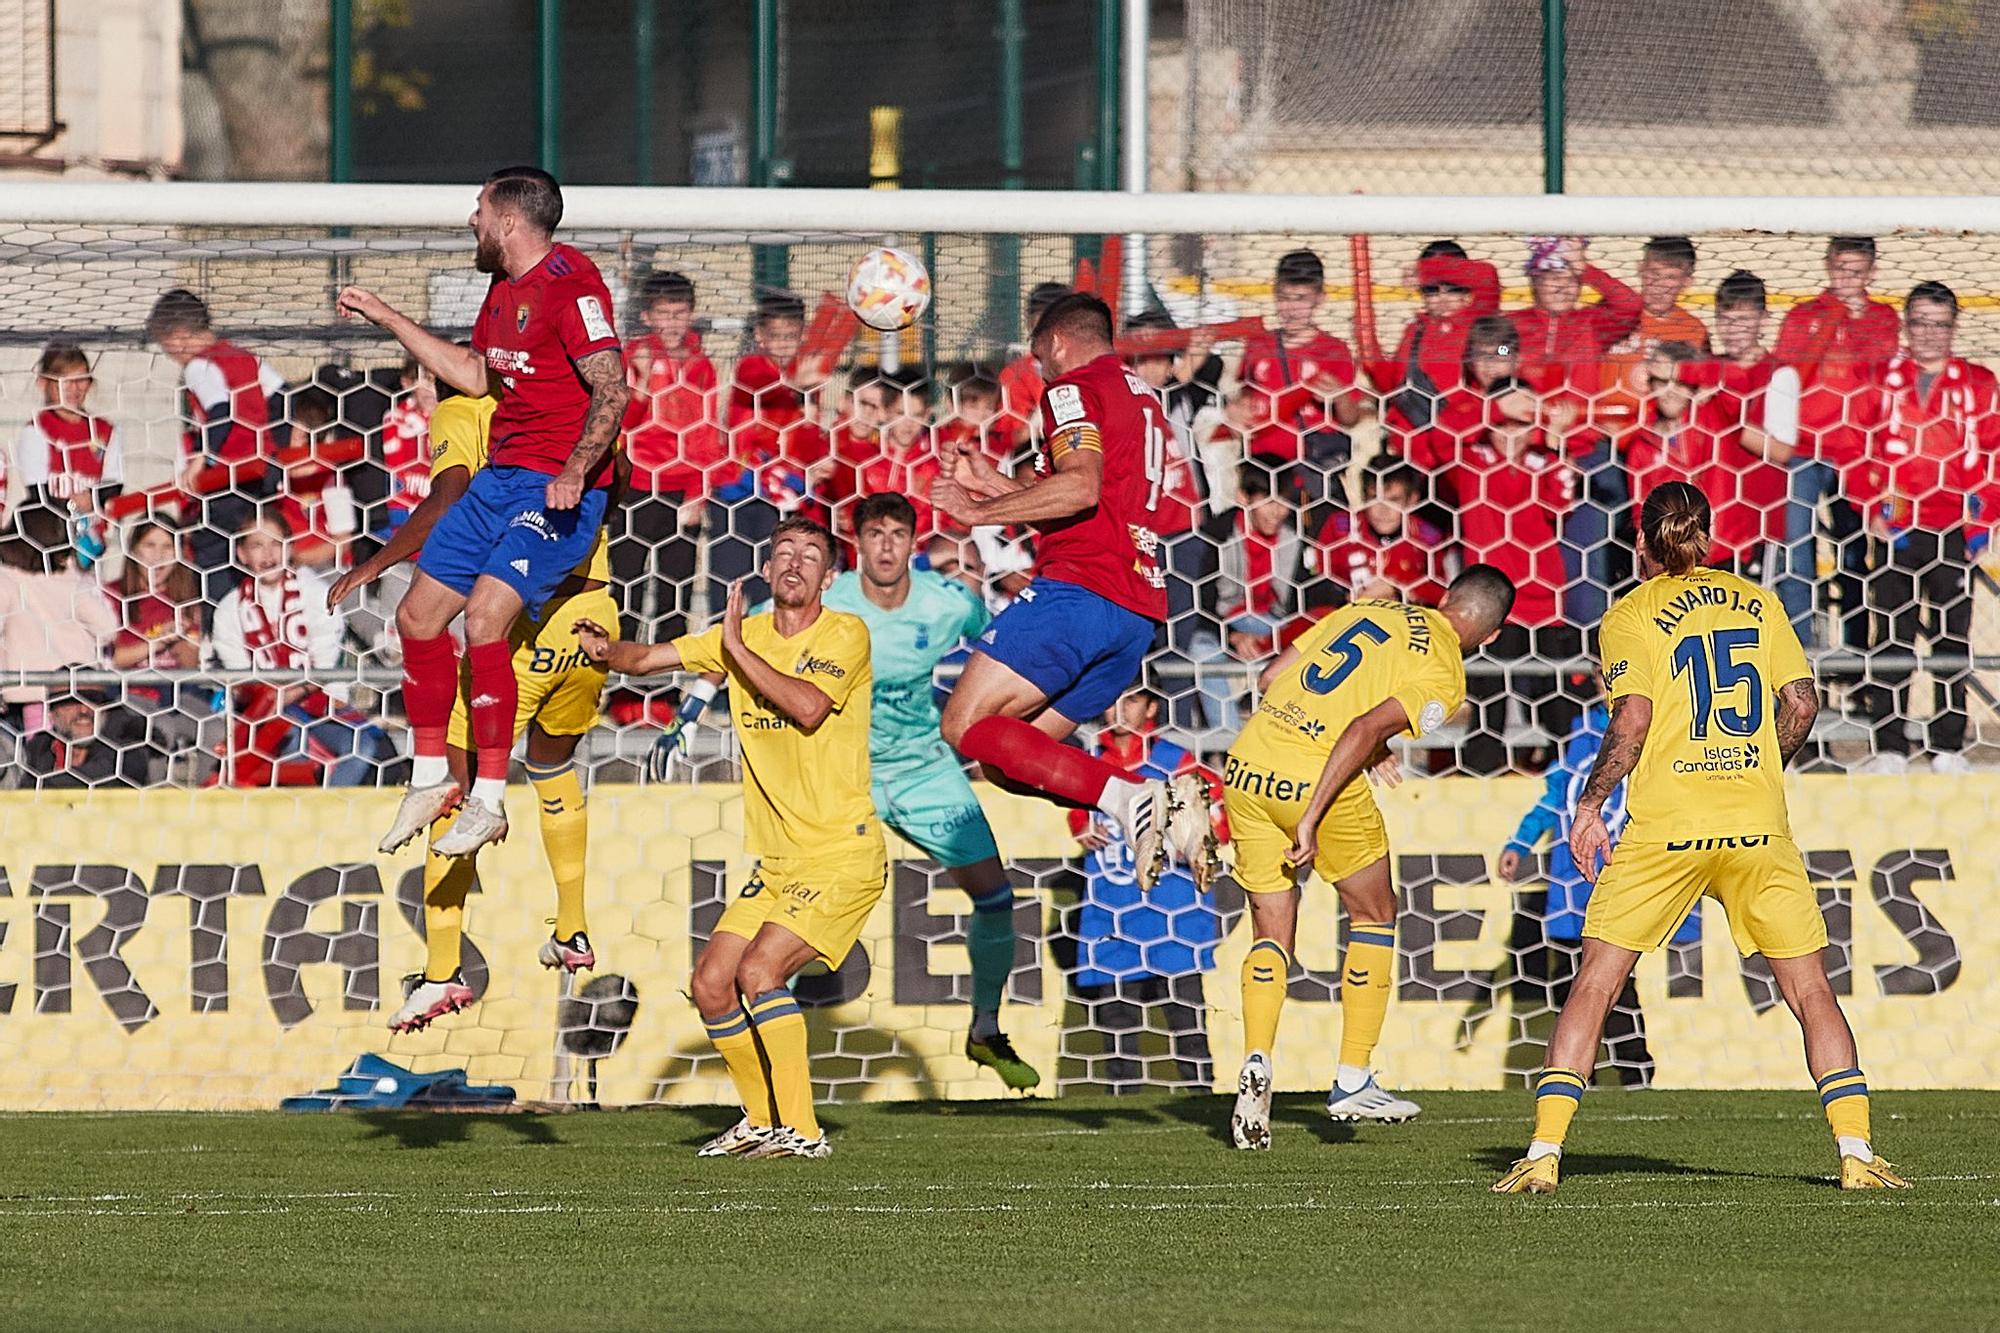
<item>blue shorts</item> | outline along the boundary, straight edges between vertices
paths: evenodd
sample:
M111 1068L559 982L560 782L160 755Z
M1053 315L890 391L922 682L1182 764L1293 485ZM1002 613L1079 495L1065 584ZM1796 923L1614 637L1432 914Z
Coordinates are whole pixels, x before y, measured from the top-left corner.
M1157 631L1153 621L1078 585L1038 578L992 624L980 638L976 650L1005 665L1037 687L1055 712L1079 724L1101 716L1138 678Z
M601 488L586 491L576 509L548 511L545 498L550 475L517 466L488 467L475 474L465 494L445 512L425 540L417 567L460 595L469 595L478 576L493 576L517 590L530 617L537 617L556 588L588 557L604 520L609 491Z
M999 856L989 822L954 755L940 762L878 772L872 784L872 798L882 821L944 868L958 868Z

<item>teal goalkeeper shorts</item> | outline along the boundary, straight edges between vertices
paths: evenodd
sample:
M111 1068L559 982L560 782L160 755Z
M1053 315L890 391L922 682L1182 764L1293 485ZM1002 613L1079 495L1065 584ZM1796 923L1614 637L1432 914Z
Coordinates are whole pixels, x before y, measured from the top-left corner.
M874 803L882 821L945 868L957 868L998 856L998 849L986 817L956 759L928 763L878 774L870 787Z

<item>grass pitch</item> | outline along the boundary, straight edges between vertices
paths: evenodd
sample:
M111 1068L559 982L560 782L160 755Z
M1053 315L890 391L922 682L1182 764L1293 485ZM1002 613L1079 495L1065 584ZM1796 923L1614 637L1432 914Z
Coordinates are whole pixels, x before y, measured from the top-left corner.
M0 1326L11 1328L869 1328L1588 1329L2000 1327L2000 1093L1884 1093L1874 1099L1876 1137L1918 1187L1898 1196L1840 1194L1826 1127L1809 1093L1597 1093L1585 1101L1555 1198L1495 1198L1485 1188L1525 1141L1526 1093L1430 1094L1421 1120L1402 1126L1333 1126L1315 1098L1280 1098L1272 1152L1235 1153L1225 1143L1229 1099L1160 1097L829 1108L837 1154L826 1163L695 1161L692 1148L730 1118L718 1108L568 1115L35 1115L0 1119L0 1210L9 1238L0 1268Z

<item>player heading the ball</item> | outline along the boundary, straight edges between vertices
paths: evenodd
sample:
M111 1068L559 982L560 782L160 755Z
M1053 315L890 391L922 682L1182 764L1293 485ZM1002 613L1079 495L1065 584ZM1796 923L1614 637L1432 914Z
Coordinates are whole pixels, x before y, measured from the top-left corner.
M1528 1152L1491 1188L1498 1193L1555 1193L1565 1135L1592 1075L1605 1017L1640 956L1664 944L1704 893L1719 900L1742 955L1763 954L1785 1002L1802 1026L1807 1063L1837 1145L1842 1189L1901 1189L1908 1184L1871 1150L1867 1088L1853 1035L1824 970L1825 921L1789 827L1783 771L1808 738L1820 704L1810 667L1777 595L1732 573L1704 567L1711 541L1711 509L1701 490L1676 480L1652 489L1642 505L1639 556L1647 580L1608 611L1600 640L1612 710L1605 740L1578 803L1569 841L1577 866L1597 886L1586 909L1580 965L1537 1076L1533 1137ZM1629 821L1607 864L1603 804L1627 773Z
M467 856L508 831L503 802L518 703L508 632L523 612L534 618L595 542L607 511L613 443L629 394L608 291L594 264L576 248L552 240L564 208L556 178L536 167L509 167L488 176L470 219L479 271L493 275L467 349L429 332L364 288L343 288L336 306L388 330L421 365L464 394L499 398L491 424L491 460L431 532L396 617L404 652L404 702L414 741L410 787L380 850L395 851L463 799L465 808L433 849L444 856ZM462 609L471 679L471 729L478 760L469 797L450 777L446 758L447 730L458 685L457 650L447 628Z
M1203 783L1191 774L1166 782L1142 779L1062 742L1083 722L1102 715L1136 679L1168 606L1157 537L1150 525L1164 485L1169 424L1157 395L1125 366L1113 347L1113 316L1103 300L1072 291L1051 301L1034 325L1030 349L1048 385L1040 407L1043 440L1032 482L1002 475L972 440L943 445L945 471L932 488L933 505L967 527L1027 523L1038 533L1040 556L1036 579L981 637L942 714L942 734L962 755L983 765L999 784L1036 792L1071 808L1100 810L1117 822L1134 853L1140 885L1150 889L1171 855L1188 865L1204 888L1220 866Z

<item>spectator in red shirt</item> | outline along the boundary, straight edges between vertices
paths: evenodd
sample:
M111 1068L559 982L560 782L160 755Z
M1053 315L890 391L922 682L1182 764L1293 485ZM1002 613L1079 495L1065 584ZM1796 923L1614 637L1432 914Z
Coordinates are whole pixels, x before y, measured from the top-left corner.
M1250 463L1242 469L1234 528L1219 551L1219 613L1227 629L1227 647L1238 660L1259 661L1271 653L1277 625L1295 604L1302 561L1296 508L1279 487L1276 492L1263 467Z
M294 564L323 571L345 562L347 547L357 532L357 511L352 490L343 481L338 465L321 457L322 448L332 449L343 442L358 447L355 434L339 419L339 405L333 394L318 385L309 385L293 395L289 408L287 462L281 471L277 507L295 534L289 551Z
M136 524L126 541L126 558L118 584L119 628L111 646L110 665L122 670L192 668L201 664L204 640L200 622L200 595L193 571L181 561L177 539L163 523L148 519Z
M1983 545L2000 510L2000 384L1991 370L1954 355L1954 340L1959 308L1954 291L1938 281L1917 284L1904 304L1907 353L1889 362L1855 403L1859 446L1843 477L1847 495L1863 514L1869 547L1868 603L1874 625L1874 655L1914 656L1921 636L1934 654L1961 659L1957 665L1933 665L1928 673L1943 685L1944 701L1931 718L1924 748L1938 773L1969 772L1963 753L1968 725L1967 700L1972 612L1971 551ZM1870 662L1861 697L1875 735L1871 771L1905 772L1910 748L1904 725L1911 716L1911 669Z
M1214 636L1215 626L1197 613L1198 595L1209 587L1218 567L1218 540L1228 526L1211 508L1207 474L1196 451L1192 429L1196 415L1218 399L1223 360L1210 352L1206 330L1192 330L1185 359L1178 351L1145 352L1125 358L1135 374L1160 397L1173 430L1164 444L1163 472L1152 525L1161 542L1160 564L1167 576L1169 643L1183 653L1191 650L1198 634ZM1176 326L1164 312L1145 312L1126 321L1126 332L1173 330ZM1183 362L1196 367L1190 379L1181 378ZM1175 722L1184 726L1187 719L1177 709Z
M1418 289L1422 307L1404 328L1393 357L1383 357L1374 329L1357 320L1356 340L1366 373L1384 402L1383 423L1388 432L1388 447L1394 452L1407 453L1407 442L1415 433L1432 428L1444 395L1461 383L1469 333L1478 320L1498 313L1501 287L1497 270L1490 262L1470 260L1462 246L1453 240L1436 240L1426 244L1404 280Z
M1250 437L1249 452L1272 468L1285 468L1303 503L1345 502L1344 473L1352 454L1348 430L1360 420L1362 406L1356 393L1357 367L1347 344L1314 323L1325 296L1325 273L1321 259L1309 249L1290 252L1279 260L1272 285L1278 326L1246 340L1239 375L1242 382L1258 391L1258 425Z
M1447 578L1445 565L1448 543L1445 533L1417 514L1425 498L1425 478L1410 465L1392 462L1387 466L1370 465L1362 474L1362 503L1357 516L1339 510L1328 517L1305 555L1306 567L1341 587L1349 600L1374 599L1438 604Z
M940 448L976 440L989 460L1005 472L1012 454L1014 434L1018 424L1001 410L1002 395L998 381L983 369L975 368L951 386L951 414L938 424L936 435Z
M1578 656L1583 643L1578 628L1562 619L1562 595L1566 576L1559 535L1575 494L1575 472L1533 416L1534 398L1524 380L1498 380L1487 392L1493 419L1483 434L1460 446L1445 472L1459 503L1459 544L1466 562L1493 564L1514 580L1518 593L1509 621L1487 651L1497 663L1524 663L1501 677L1482 675L1468 679L1468 696L1475 702L1476 728L1463 750L1466 767L1474 773L1491 775L1507 765L1506 726L1508 697L1519 700L1547 739L1527 761L1531 767L1569 730L1578 709L1560 687L1553 663Z
M1025 352L1002 369L998 381L1001 397L1001 411L1006 426L1011 432L1009 454L1019 450L1031 443L1032 423L1038 420L1044 385L1039 366L1032 354ZM1023 328L1031 331L1051 304L1072 290L1066 283L1049 281L1035 284L1025 299Z
M261 500L277 491L276 472L262 470L275 456L274 426L283 416L284 380L271 366L214 333L205 301L189 290L177 288L160 295L146 318L146 336L183 370L185 425L179 481L200 507L190 541L191 560L204 583L205 619L238 581L230 560L235 535Z
M1620 443L1640 425L1641 407L1647 396L1647 361L1655 348L1668 341L1685 342L1706 354L1710 346L1709 331L1699 318L1680 304L1695 276L1698 258L1695 245L1687 236L1654 236L1644 243L1638 268L1641 313L1635 330L1607 352L1603 390L1593 417Z
M1698 385L1718 379L1720 369L1703 361L1701 351L1688 343L1672 341L1661 344L1648 360L1648 398L1643 408L1643 424L1627 448L1633 475L1635 511L1654 487L1670 479L1692 482L1709 500L1713 518L1709 563L1761 582L1765 551L1781 527L1787 476L1749 436L1743 419L1751 401L1719 387L1698 400Z
M776 292L760 298L752 319L753 352L737 362L728 397L727 414L731 458L739 469L725 484L710 487L708 526L710 549L710 615L721 615L730 581L745 579L749 605L762 600L769 592L756 572L758 554L781 517L797 511L819 516L812 495L813 484L831 468L829 443L822 428L808 417L806 394L825 381L825 367L802 365L798 359L804 331L804 303L791 292Z
M613 513L610 561L627 637L661 641L686 633L704 507L712 481L722 482L733 469L719 419L717 372L695 328L696 292L692 281L676 271L650 273L640 287L640 317L646 332L626 341L625 357L632 393L625 420L626 455L632 468L629 494Z
M96 515L103 503L121 492L123 477L123 443L115 423L90 411L86 401L95 383L90 362L79 345L63 339L47 344L36 364L36 379L44 405L23 428L15 448L12 471L25 490L25 504L50 507L72 515ZM4 482L8 470L0 464L0 482ZM4 496L0 496L0 512L4 512Z
M1607 429L1590 411L1602 392L1606 355L1638 328L1644 307L1640 298L1630 287L1588 261L1585 237L1532 238L1526 267L1534 297L1533 307L1510 313L1521 343L1521 375L1541 394L1566 398L1582 405L1581 426L1568 432L1561 445L1574 459L1581 475L1577 500L1564 524L1562 549L1569 581L1565 612L1575 624L1597 624L1609 606L1611 589L1620 577L1619 560L1628 553L1612 544L1617 520L1630 503L1630 485ZM1581 304L1586 286L1601 298L1594 304Z
M891 398L888 414L880 430L879 447L873 458L859 468L853 495L842 500L836 508L842 531L851 530L851 519L846 512L854 499L884 492L904 495L916 512L916 539L925 541L941 532L945 522L930 503L927 495L942 468L930 426L930 385L919 370L891 374L856 391L858 395L871 390Z
M827 489L837 499L833 507L834 531L844 540L851 540L849 509L861 492L861 472L884 454L883 428L898 413L901 391L878 366L854 366L849 373L847 395L831 436L835 472Z
M1860 515L1842 493L1838 473L1850 461L1857 436L1846 428L1849 403L1897 353L1902 330L1895 307L1868 294L1876 270L1877 244L1871 237L1837 236L1829 240L1824 261L1829 286L1816 298L1787 312L1781 327L1775 356L1799 370L1803 383L1797 456L1790 462L1791 480L1786 529L1787 557L1777 588L1795 629L1807 645L1820 641L1813 612L1819 576L1818 517L1822 500L1827 501L1825 534L1835 551L1834 599L1839 606L1835 641L1855 651L1866 651L1869 636L1863 590L1868 570Z
M420 504L429 491L430 472L429 419L439 399L435 380L416 360L410 358L399 371L399 393L385 411L380 428L383 465L390 491L371 527L371 535L384 542Z

